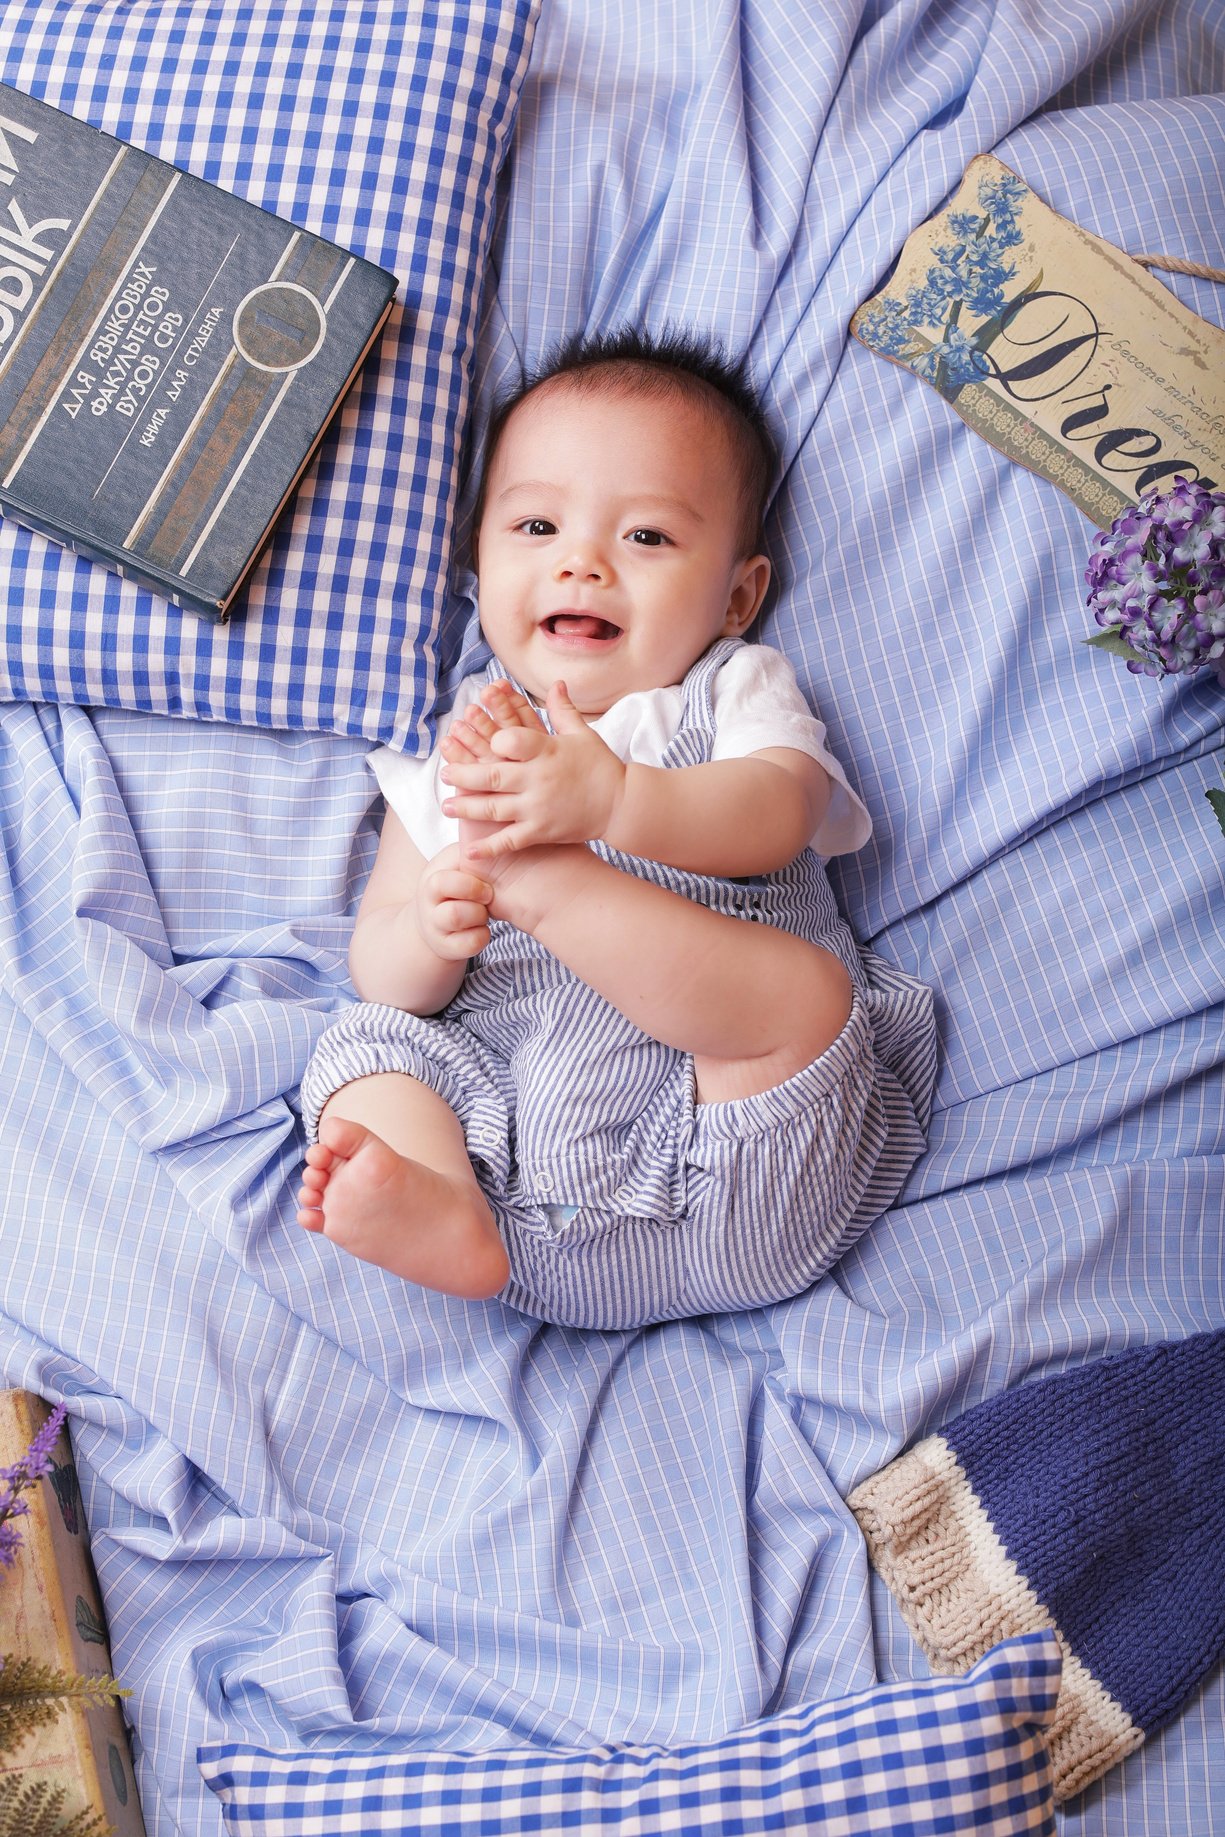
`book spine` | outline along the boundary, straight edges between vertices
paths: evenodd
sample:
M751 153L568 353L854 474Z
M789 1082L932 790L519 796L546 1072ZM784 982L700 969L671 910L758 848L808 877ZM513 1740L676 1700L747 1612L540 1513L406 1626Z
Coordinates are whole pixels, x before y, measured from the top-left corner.
M145 565L129 551L116 552L60 522L39 515L0 487L0 511L5 517L62 547L66 547L86 560L99 565L183 609L219 623L227 618L230 603L206 599L193 592L188 584L179 577L165 576ZM263 548L262 542L251 560L253 566Z

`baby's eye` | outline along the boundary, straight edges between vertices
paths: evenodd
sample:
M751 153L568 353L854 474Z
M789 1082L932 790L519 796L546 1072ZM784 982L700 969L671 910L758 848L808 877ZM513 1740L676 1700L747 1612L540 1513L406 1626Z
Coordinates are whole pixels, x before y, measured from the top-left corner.
M528 536L541 537L556 533L556 526L546 519L534 517L525 520L517 527Z
M669 539L661 532L657 530L643 527L634 529L629 532L628 538L631 542L641 546L661 546L669 544Z

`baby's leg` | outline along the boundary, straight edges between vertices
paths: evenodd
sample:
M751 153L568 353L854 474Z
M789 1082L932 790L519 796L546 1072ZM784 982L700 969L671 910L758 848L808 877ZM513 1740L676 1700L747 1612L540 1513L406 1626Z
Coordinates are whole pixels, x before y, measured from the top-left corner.
M843 1030L851 1009L851 978L836 955L784 931L710 911L683 896L615 869L582 845L535 848L496 859L479 858L477 870L497 888L490 912L534 934L543 945L651 1037L690 1053L694 1060L697 1102L708 1103L755 1095L785 1082L816 1059ZM497 726L543 725L521 697L506 684L490 707L468 709L452 734L456 757L492 757L491 737ZM498 826L460 822L461 847Z
M844 1028L851 1009L851 980L845 967L835 954L784 931L712 911L675 892L619 870L584 847L541 847L510 856L496 878L491 912L528 932L649 1036L694 1056L700 1103L753 1095L782 1083L820 1055Z
M298 1222L360 1258L428 1288L477 1300L497 1294L509 1278L509 1266L493 1216L472 1171L460 1122L441 1096L406 1073L388 1072L359 1078L339 1089L323 1108L317 1142L308 1149L299 1197Z
M495 716L477 702L458 711L442 743L443 757L450 763L485 761L495 757L491 743L492 737L500 726L531 725L543 729L543 725L507 682L497 686L507 692L494 700ZM488 880L496 876L498 861L469 855L470 848L504 826L500 823L460 819L459 840L461 852L476 873Z

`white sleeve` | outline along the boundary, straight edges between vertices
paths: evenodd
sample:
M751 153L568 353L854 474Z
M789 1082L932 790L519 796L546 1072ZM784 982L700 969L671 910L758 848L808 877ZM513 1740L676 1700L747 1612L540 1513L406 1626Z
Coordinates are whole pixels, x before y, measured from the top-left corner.
M739 758L777 746L801 751L819 761L831 778L831 797L824 816L811 840L812 849L823 857L855 852L867 841L873 828L870 814L850 784L845 771L826 746L826 725L811 713L787 656L769 645L743 643L717 672L712 689L716 728L712 760Z
M450 713L438 719L435 749L425 757L409 756L384 746L376 749L366 758L387 804L402 823L409 837L427 861L459 838L458 820L444 816L440 805L449 791L438 776L443 763L440 743L456 710L475 698L474 679L465 679L458 691Z
M367 763L374 775L388 807L398 817L409 837L426 860L432 859L454 836L446 832L448 822L439 807L437 774L441 758L437 750L426 757L412 757L384 746L368 754Z

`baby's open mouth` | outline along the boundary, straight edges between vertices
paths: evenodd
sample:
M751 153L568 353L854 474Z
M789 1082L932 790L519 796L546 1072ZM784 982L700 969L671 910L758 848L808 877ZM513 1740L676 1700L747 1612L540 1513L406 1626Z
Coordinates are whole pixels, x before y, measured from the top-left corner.
M545 629L552 634L559 637L600 641L610 641L620 636L620 628L611 622L595 615L575 613L560 613L549 616L544 622Z

